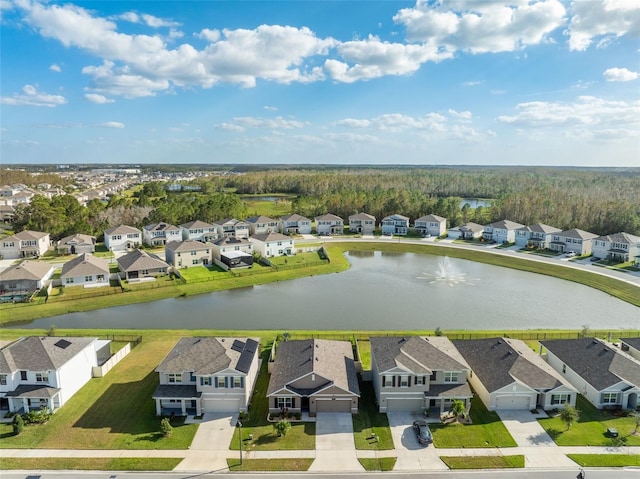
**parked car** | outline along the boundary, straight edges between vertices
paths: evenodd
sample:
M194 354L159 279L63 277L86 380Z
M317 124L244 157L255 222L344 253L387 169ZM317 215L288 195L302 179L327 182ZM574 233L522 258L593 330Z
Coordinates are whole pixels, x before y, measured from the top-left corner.
M567 254L566 252L566 257L571 257L569 258L576 256L576 253L574 252L568 252Z
M413 421L413 428L416 434L419 444L427 445L433 442L432 435L430 429L425 421Z

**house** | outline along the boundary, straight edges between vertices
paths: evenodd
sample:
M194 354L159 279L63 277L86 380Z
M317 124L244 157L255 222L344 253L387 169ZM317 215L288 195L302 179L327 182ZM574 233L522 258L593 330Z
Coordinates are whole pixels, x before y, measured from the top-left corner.
M91 253L95 252L95 248L96 238L93 236L81 234L75 234L66 237L58 241L57 248L59 254L72 254Z
M211 263L211 243L203 243L199 241L188 240L182 241L172 241L164 245L164 256L167 263L177 268L187 268L190 266L196 266L201 265L205 266Z
M161 246L172 241L182 241L182 233L181 229L173 225L162 222L154 224L151 224L143 227L143 242L150 246Z
M347 341L310 339L279 342L272 368L267 393L270 412L277 413L285 410L293 413L307 411L311 417L320 412L343 412L358 413L358 404L360 393L351 342Z
M45 337L31 336L21 338L0 349L0 405L2 409L7 409L11 412L22 413L34 410L46 409L53 412L64 405L75 393L91 379L94 367L101 365L110 357L110 341L89 337Z
M344 234L344 224L343 219L335 215L331 214L326 214L319 216L315 217L316 231L318 235L325 235Z
M431 214L429 215L423 216L415 220L414 227L416 229L417 233L423 236L433 236L438 237L443 235L446 231L446 218Z
M47 285L55 270L54 266L48 263L36 261L26 260L20 263L15 264L0 272L0 302L22 302L28 300L32 295L36 291Z
M515 244L522 248L527 247L541 249L548 249L551 242L553 234L561 232L561 230L557 228L543 224L534 224L536 225L526 226L516 229L515 234Z
M473 395L467 381L469 369L447 337L414 337L370 337L372 378L376 399L380 412L410 411L420 413L427 409L437 408L440 415L450 408L454 400L463 400L468 411Z
M218 234L218 238L229 236L233 236L239 238L248 238L250 234L249 228L249 224L243 221L232 218L228 218L226 219L220 220L213 223L216 228Z
M209 242L218 238L217 226L198 220L196 220L180 225L183 240L192 240L204 242Z
M254 246L254 251L264 257L274 257L294 254L294 242L293 238L276 232L254 235L249 238Z
M593 239L592 250L592 255L597 258L619 262L633 262L638 263L640 256L640 237L623 232L601 236Z
M381 225L381 230L383 235L407 235L409 228L409 218L405 216L398 214L393 215L383 218Z
M255 216L245 219L249 226L249 232L251 236L259 234L265 234L280 231L280 224L279 220L274 219L264 216Z
M305 217L298 214L292 214L280 218L282 231L285 234L311 234L311 220Z
M148 280L167 273L170 266L155 255L151 254L139 249L136 249L116 259L117 260L120 272L124 275L124 279L131 281L147 279Z
M472 240L477 239L482 237L484 230L484 226L471 222L469 222L463 225L449 229L447 233L449 238L453 239Z
M109 286L109 262L105 259L96 257L88 253L84 253L66 262L63 266L60 278L63 286L77 286L81 285L85 287Z
M454 340L453 343L472 370L468 380L475 391L489 410L530 410L540 407L544 409L561 408L566 402L574 406L578 391L550 367L522 341L496 337L496 338L465 340Z
M184 416L188 414L200 415L206 413L235 413L247 411L259 369L259 360L260 354L258 338L191 337L180 339L155 370L159 375L159 383L153 395L157 415L168 415L173 413Z
M348 219L349 223L349 231L353 233L358 233L367 235L371 235L374 233L376 225L376 220L375 216L365 213L361 212L353 215L350 215Z
M111 251L124 251L133 249L142 244L142 232L136 228L126 225L120 225L108 229L104 231L104 242L107 249Z
M4 222L10 222L13 218L15 214L15 209L13 206L0 204L0 220Z
M574 253L579 256L591 254L592 246L592 241L599 236L579 229L572 229L553 234L551 243L549 245L549 249L562 253Z
M212 242L212 258L214 262L226 270L234 268L252 267L253 263L253 244L249 239L231 236L226 236Z
M604 342L594 338L581 338L577 339L540 341L540 343L546 350L546 361L578 390L587 399L597 408L616 407L635 410L639 404L638 399L640 392L640 363L629 355L611 347Z
M621 350L627 353L636 359L640 361L640 337L636 337L634 338L628 338L620 339L621 345Z
M25 230L10 236L8 236L0 240L0 255L2 259L14 259L34 257L39 257L46 253L49 248L50 242L49 233Z
M509 220L500 220L500 221L492 223L483 227L484 230L482 236L487 241L494 242L499 244L508 243L515 243L515 231L519 228L526 226Z

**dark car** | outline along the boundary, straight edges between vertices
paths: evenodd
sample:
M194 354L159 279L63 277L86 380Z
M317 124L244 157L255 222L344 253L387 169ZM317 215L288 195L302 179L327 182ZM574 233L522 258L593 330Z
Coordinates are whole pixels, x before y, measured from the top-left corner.
M413 428L416 434L418 440L420 444L427 445L433 442L432 435L430 430L426 422L422 421L413 421Z

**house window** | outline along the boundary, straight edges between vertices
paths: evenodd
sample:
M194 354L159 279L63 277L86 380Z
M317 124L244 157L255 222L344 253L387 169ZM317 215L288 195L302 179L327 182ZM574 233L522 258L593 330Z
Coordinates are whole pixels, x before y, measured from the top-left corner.
M551 398L551 404L554 405L560 405L571 402L570 401L570 394L553 394Z
M97 281L102 282L105 280L105 275L97 275Z
M191 255L194 256L198 253L195 251L191 251Z
M191 382L195 382L196 380L195 374L192 372L188 373L190 374L189 381Z
M406 388L409 384L408 383L408 376L403 376L400 376L400 387Z
M601 403L604 404L616 404L618 401L618 393L614 392L608 392L602 394L602 398Z
M92 275L89 275L85 276L85 282L91 282L93 279Z
M180 373L169 373L168 376L168 383L181 383L182 381L182 374Z
M5 374L1 374L0 377L0 385L5 386L7 385L7 375Z
M216 382L215 384L217 388L225 388L226 386L226 379L227 378L218 376L218 377L215 378Z
M68 277L64 279L67 284L71 284L74 283L74 278L72 277Z
M385 387L389 388L393 387L393 376L389 375L385 375L387 376L383 376L383 387Z
M48 373L46 372L39 372L37 373L36 374L36 382L41 382L48 383Z
M436 381L436 377L437 373L436 371L432 371L431 375L429 376L429 380L433 382L434 381Z
M458 372L445 372L444 375L444 382L447 383L457 383L458 381Z
M277 407L282 409L283 408L291 408L292 406L292 398L290 397L278 397L277 400Z
M192 265L197 265L199 264L199 260L197 259L193 259L192 261Z
M27 371L25 370L21 370L20 373L21 379L22 381L26 381L27 379Z
M200 377L200 385L203 386L211 386L212 382L212 378L210 377Z
M414 384L417 385L424 385L425 383L425 377L423 376L415 376L414 380Z
M236 388L241 388L242 386L242 377L234 377L233 380L233 387Z

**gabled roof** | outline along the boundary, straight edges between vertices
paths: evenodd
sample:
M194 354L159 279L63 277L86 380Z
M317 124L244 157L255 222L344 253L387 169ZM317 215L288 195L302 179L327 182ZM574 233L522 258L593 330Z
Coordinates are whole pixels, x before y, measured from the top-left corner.
M437 222L441 223L446 221L446 218L431 214L420 217L414 221L417 222Z
M460 231L464 231L481 232L484 230L484 226L481 225L476 223L470 222L469 222L465 224L458 227L457 227Z
M640 387L640 363L618 352L599 340L591 338L581 338L577 339L540 341L545 348L597 390L599 391L623 381Z
M33 231L27 230L22 231L10 237L5 238L5 240L9 240L15 238L21 241L30 240L39 240L49 235L49 233Z
M273 232L269 232L271 233L253 235L250 239L257 240L261 242L283 241L283 240L287 241L291 240L291 237L279 233Z
M163 222L158 222L160 223L152 224L144 226L144 229L150 232L155 231L179 230L179 228L173 225Z
M405 216L398 214L392 214L394 215L387 216L381 220L383 221L387 221L391 220L394 221L398 220L403 221L409 221L409 218Z
M95 245L96 239L94 236L92 236L78 233L73 235L68 236L58 241L58 246L67 245Z
M633 338L628 338L620 339L621 342L627 344L627 345L640 351L640 337L637 337Z
M329 380L335 386L359 396L360 392L358 384L351 343L347 341L340 341L316 339L296 340L280 342L277 349L276 356L267 392L267 396L285 388L292 382L309 374L314 373Z
M179 226L185 229L205 229L214 227L214 225L200 220L193 220L195 221L188 222L184 224L182 224Z
M317 216L315 217L315 221L339 221L343 222L343 219L336 215L332 214L323 214L325 215Z
M375 216L362 212L355 214L348 217L349 221L356 220L371 220L375 221Z
M213 375L228 368L242 373L247 374L255 356L260 353L259 348L259 338L200 337L189 337L180 339L155 370L157 372L173 373L192 372L196 375Z
M58 369L97 339L92 337L48 337L28 336L20 339L0 349L0 373L12 373L19 370L38 371L42 372Z
M502 220L495 222L485 226L493 228L496 229L500 229L513 230L526 226L519 223L508 220Z
M561 237L568 238L580 239L585 240L594 239L598 237L598 235L578 229L569 229L571 230L566 230L556 234Z
M225 236L227 237L220 238L211 242L218 247L230 245L241 245L252 244L250 240L243 238L239 238L232 236Z
M88 253L84 253L69 261L64 264L62 270L61 277L76 277L97 274L109 275L109 262L105 259L96 257Z
M194 240L187 240L183 241L172 241L165 244L165 249L167 249L175 252L190 251L196 251L205 250L210 248L211 244L206 244L202 242Z
M262 216L256 216L250 217L246 219L246 222L253 224L272 223L276 223L279 221L278 220L268 217L264 216L260 215Z
M54 268L52 265L43 262L27 260L11 266L0 273L0 280L4 281L15 280L31 280L36 281L41 280L47 276Z
M141 231L134 227L126 225L120 225L108 229L104 231L104 234L109 236L114 235L135 234L133 233L141 234Z
M539 358L538 364L533 364L531 356L523 354L528 347L524 342L497 337L495 338L467 340L454 340L453 343L476 376L490 393L498 390L517 381L534 389L553 389L563 383L548 370L543 360Z
M227 218L225 219L219 220L214 222L213 224L216 225L220 226L229 225L234 225L249 226L246 222L232 218Z
M306 221L310 221L310 219L305 217L298 214L293 214L289 215L283 216L280 219L283 221L293 222Z
M596 240L605 241L611 243L634 244L640 244L640 237L623 232L619 232L621 233L616 233L608 235L599 236Z
M434 370L447 371L462 371L468 369L467 367L444 352L435 345L439 338L428 338L414 336L410 337L370 337L372 358L374 357L380 373L396 368L400 368L417 375L424 374L431 374Z
M524 226L516 230L518 231L525 231L537 233L542 233L547 234L560 232L561 229L538 223L540 224L536 224L528 226Z
M136 249L118 258L117 261L120 269L125 272L132 271L136 271L148 269L168 268L168 264L160 259L156 256L139 249Z

